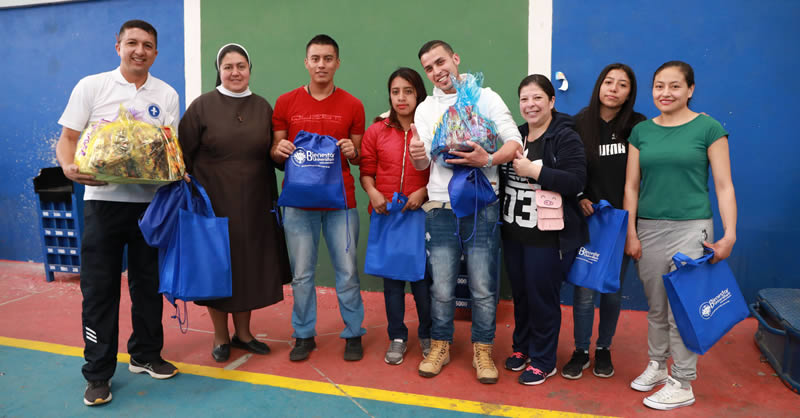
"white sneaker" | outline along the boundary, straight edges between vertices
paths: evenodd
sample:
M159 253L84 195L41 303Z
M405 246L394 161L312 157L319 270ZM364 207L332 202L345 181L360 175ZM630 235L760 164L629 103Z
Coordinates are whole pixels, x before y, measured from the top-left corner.
M666 385L659 391L647 397L643 401L644 405L654 409L663 410L668 410L691 405L696 401L691 388L683 389L680 382L668 376Z
M631 382L630 387L636 390L644 392L652 390L656 386L663 384L667 381L668 375L667 369L659 370L659 363L656 361L650 360L645 371L633 381Z

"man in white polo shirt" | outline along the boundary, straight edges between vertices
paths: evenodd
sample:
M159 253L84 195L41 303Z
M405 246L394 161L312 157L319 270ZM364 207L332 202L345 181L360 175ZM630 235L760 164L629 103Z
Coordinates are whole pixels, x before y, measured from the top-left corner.
M163 360L160 355L163 344L162 310L163 302L159 293L158 252L146 244L138 227L138 220L152 200L158 185L108 184L96 180L93 176L79 173L73 159L81 132L92 123L102 119L111 120L117 116L121 104L142 120L155 125L177 125L179 118L179 99L175 89L148 73L157 55L157 32L148 22L132 20L122 24L115 47L120 59L120 66L114 70L85 77L74 88L66 108L58 123L63 127L56 148L57 157L64 173L69 179L85 185L84 228L81 245L81 272L80 285L83 296L82 313L85 364L81 370L88 383L84 396L85 405L97 405L111 401L110 380L115 371L118 345L121 272L124 246L128 246L128 278L132 309L132 332L127 346L130 357L129 371L136 373L147 373L155 379L166 379L178 373L176 367Z

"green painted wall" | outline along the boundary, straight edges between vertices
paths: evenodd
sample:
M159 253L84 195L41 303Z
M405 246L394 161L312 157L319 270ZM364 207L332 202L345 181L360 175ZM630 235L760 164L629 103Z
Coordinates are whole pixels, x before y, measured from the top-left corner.
M491 87L503 97L518 121L516 88L520 80L527 75L527 32L528 0L505 0L496 2L460 1L447 0L436 2L413 0L399 2L342 0L333 2L317 0L286 2L253 0L232 2L205 0L201 2L203 92L213 89L216 74L213 63L219 47L228 42L239 42L249 50L253 64L250 88L274 104L279 95L308 82L309 76L303 65L306 43L317 33L327 33L339 42L341 65L335 77L335 83L357 97L364 103L368 125L375 116L388 109L387 80L390 73L399 66L408 66L423 74L417 55L420 46L430 39L442 39L450 43L461 58L460 71L483 71L486 85ZM357 197L361 220L358 247L362 286L366 290L383 290L379 279L363 274L363 265L369 222L366 210L368 199L356 180ZM333 286L333 274L326 248L321 245L317 271L317 285ZM509 296L508 286L504 282L502 295ZM426 78L429 93L433 88Z

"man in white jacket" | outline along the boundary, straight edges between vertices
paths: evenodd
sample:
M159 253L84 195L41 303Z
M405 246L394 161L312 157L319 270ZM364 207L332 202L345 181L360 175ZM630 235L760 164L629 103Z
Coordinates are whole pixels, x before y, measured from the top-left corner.
M416 109L412 140L409 146L412 162L419 171L431 165L428 187L429 201L422 207L427 213L426 222L428 261L433 280L432 289L432 340L431 353L419 364L419 375L426 377L435 377L450 360L449 351L453 339L455 302L454 294L463 254L466 263L472 302L472 320L473 366L476 370L478 380L483 383L496 383L499 374L491 357L496 324L496 297L498 286L495 274L497 270L497 253L500 243L500 229L495 227L499 213L498 201L481 209L476 217L464 217L458 222L451 208L448 186L454 170L437 162L431 163L431 144L443 115L457 100L456 90L450 77L461 77L458 72L460 58L448 43L440 40L432 40L423 45L418 55L427 77L434 85L433 93ZM450 151L457 158L449 159L448 163L480 168L492 184L494 192L498 192L498 165L512 160L516 152L522 149L521 136L506 105L498 94L488 88L483 88L476 107L482 116L495 123L502 145L493 155L469 141L474 150L468 152ZM460 241L469 237L474 227L475 233L470 242L462 247Z

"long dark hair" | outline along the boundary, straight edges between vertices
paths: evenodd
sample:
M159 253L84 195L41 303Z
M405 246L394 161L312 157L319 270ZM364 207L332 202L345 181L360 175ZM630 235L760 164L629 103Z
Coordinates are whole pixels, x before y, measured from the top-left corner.
M387 84L387 90L389 94L389 100L390 110L388 120L394 126L401 127L401 125L391 101L391 85L395 78L399 77L409 82L415 90L416 94L416 104L415 109L426 99L427 95L423 81L420 75L413 69L406 67L400 67L390 75ZM383 119L379 116L373 121L377 122Z
M586 153L588 159L595 159L599 157L598 152L601 139L602 124L600 114L601 103L599 94L602 84L609 72L615 69L625 71L630 81L630 90L626 100L611 123L612 132L618 137L626 141L633 127L634 106L637 92L637 84L634 72L628 65L620 63L614 63L608 65L602 70L597 79L588 106L582 110L583 117L577 119L576 130L583 141Z

